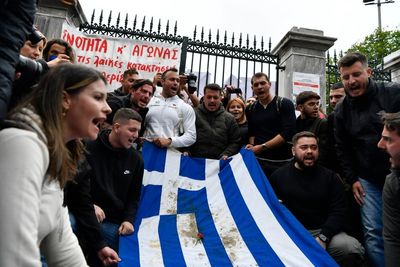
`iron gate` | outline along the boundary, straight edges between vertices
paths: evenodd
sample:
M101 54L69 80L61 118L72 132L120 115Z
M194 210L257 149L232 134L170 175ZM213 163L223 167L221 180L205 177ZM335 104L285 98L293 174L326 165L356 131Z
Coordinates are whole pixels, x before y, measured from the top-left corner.
M179 68L180 73L188 72L192 72L196 74L198 78L197 83L199 89L202 90L204 85L211 82L221 84L219 85L231 84L238 88L242 89L245 98L252 94L250 87L250 79L253 74L260 71L267 73L271 78L271 65L275 65L276 84L274 84L275 92L278 92L279 74L278 76L279 56L271 54L271 40L269 37L268 48L266 49L263 37L258 43L255 36L251 42L248 33L244 39L241 33L237 40L233 32L230 38L225 30L223 35L217 30L214 40L210 29L207 35L207 37L203 27L199 34L195 26L192 39L190 37L177 35L177 21L171 30L169 21L168 20L163 32L160 19L156 26L152 17L146 30L146 17L144 17L140 26L136 15L131 28L128 25L128 13L121 23L121 17L119 12L115 24L112 24L112 12L110 12L106 22L102 10L96 24L95 19L95 11L93 11L90 22L80 25L80 31L90 34L105 35L112 37L134 39L155 42L165 42L182 46L181 60Z

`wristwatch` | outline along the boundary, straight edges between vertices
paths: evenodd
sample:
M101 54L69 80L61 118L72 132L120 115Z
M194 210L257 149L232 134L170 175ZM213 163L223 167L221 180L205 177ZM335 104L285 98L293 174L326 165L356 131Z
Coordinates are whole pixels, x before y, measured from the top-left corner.
M329 239L323 234L321 233L316 236L324 243L328 243L329 241Z
M267 150L268 149L268 145L267 147L266 143L264 143L261 145L264 150Z

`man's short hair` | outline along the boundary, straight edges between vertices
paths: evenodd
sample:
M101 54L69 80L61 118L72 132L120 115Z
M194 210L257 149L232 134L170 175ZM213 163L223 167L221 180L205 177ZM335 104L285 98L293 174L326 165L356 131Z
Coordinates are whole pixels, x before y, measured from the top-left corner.
M379 115L385 127L390 131L396 131L396 133L399 137L400 135L400 112L394 113L392 113L380 112Z
M353 65L354 63L359 62L365 67L368 67L368 61L365 55L364 55L359 52L353 52L347 54L338 61L338 69L340 69L342 67L349 67Z
M148 79L139 79L137 80L132 84L131 88L134 92L135 91L144 85L147 85L145 84L152 86L153 90L153 95L155 90L156 89L152 81Z
M142 118L140 114L134 110L130 108L120 108L115 114L113 120L113 124L115 124L117 122L121 124L125 124L127 121L131 120L135 120L139 122L142 122Z
M222 89L220 85L213 83L209 83L211 84L207 84L204 88L204 96L206 92L206 88L207 89L220 92L221 94L222 90Z
M268 75L262 72L257 72L259 73L255 73L252 77L251 80L251 84L253 84L253 81L256 77L257 78L265 77L268 82L270 82Z
M333 84L331 88L331 90L336 90L337 89L344 88L344 86L342 82L338 82L334 84Z
M171 68L166 70L162 73L161 78L163 80L165 80L166 76L168 72L174 72L178 73L178 69L174 68Z
M250 84L253 84L253 80L256 78L266 77L264 78L267 79L268 82L270 82L268 75L263 72L256 72L258 73L254 73L254 74L251 78L250 82L252 83Z
M312 91L303 91L305 92L301 92L296 98L296 105L301 105L303 104L309 100L314 99L320 99L320 96L316 93Z
M318 139L316 135L314 133L307 131L302 131L297 133L293 136L292 140L293 146L295 146L300 138L306 137L315 138L317 141L318 144Z
M127 78L129 74L130 75L135 75L133 74L139 75L138 71L134 68L130 69L128 69L124 71L123 75L123 79Z

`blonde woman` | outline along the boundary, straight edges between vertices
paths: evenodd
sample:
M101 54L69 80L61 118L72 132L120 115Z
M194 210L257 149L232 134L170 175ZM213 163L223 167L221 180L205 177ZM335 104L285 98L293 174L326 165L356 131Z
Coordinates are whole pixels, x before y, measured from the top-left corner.
M247 120L245 114L245 105L242 99L238 98L233 98L235 99L232 99L228 102L226 110L234 116L237 123L238 123L241 136L241 144L242 146L247 144L248 142L248 125Z

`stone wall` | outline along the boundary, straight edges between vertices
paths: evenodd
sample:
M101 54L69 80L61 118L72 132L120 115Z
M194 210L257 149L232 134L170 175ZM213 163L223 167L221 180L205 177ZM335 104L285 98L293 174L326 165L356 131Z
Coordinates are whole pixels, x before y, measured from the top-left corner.
M324 36L323 31L303 28L293 27L282 39L272 51L274 54L278 54L280 58L280 67L285 68L279 72L279 90L278 94L293 100L293 73L296 72L315 75L319 75L319 92L321 99L325 99L326 83L326 59L325 55L327 50L332 47L337 38L335 38Z
M84 13L78 0L39 0L38 8L35 19L35 24L40 31L46 36L48 40L55 38L60 38L62 33L62 26L65 21L70 25L78 28L81 23L85 23L87 21Z

